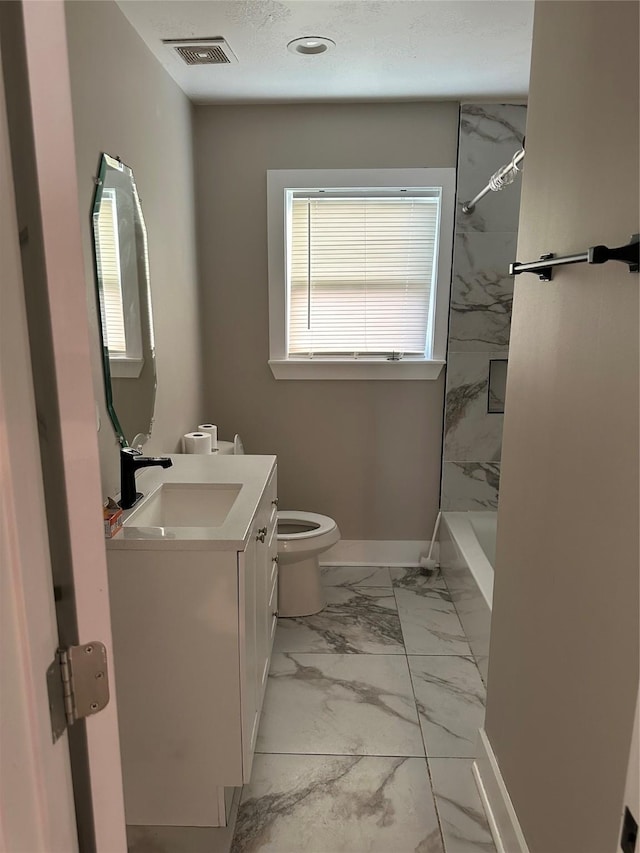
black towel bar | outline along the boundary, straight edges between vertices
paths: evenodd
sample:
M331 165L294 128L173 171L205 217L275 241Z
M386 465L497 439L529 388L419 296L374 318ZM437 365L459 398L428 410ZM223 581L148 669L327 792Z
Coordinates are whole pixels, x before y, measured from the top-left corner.
M516 275L528 272L538 274L540 281L552 281L552 267L557 266L581 263L602 264L610 260L616 260L627 264L630 272L638 272L640 263L640 234L634 234L627 245L613 248L601 245L591 247L586 252L559 257L555 257L553 253L542 255L540 260L523 264L516 262L510 264L509 270L511 275Z

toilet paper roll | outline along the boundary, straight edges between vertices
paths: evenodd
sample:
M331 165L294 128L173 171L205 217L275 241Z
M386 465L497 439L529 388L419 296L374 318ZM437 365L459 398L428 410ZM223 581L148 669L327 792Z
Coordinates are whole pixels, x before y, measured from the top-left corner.
M208 423L198 425L198 431L205 433L208 433L211 437L211 443L212 450L216 450L218 448L217 427L216 425Z
M194 454L203 455L210 454L212 450L211 443L211 435L201 431L188 433L183 436L183 452L186 454Z

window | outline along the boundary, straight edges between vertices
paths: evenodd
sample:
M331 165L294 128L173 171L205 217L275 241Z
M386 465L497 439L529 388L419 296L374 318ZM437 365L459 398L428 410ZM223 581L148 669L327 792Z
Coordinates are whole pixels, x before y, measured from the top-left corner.
M99 207L94 213L94 233L99 284L102 294L101 305L103 330L109 353L109 367L111 376L115 378L134 378L140 375L143 366L141 321L138 288L138 254L131 251L131 245L136 246L131 203L116 192L116 188L106 187L102 191ZM121 252L121 237L124 233L125 252Z
M109 352L124 358L127 353L122 287L120 271L120 258L115 191L111 189L104 189L97 221L99 240L99 263L104 301L104 322Z
M444 364L453 224L454 169L401 170L268 171L270 347L270 366L276 378L340 378L421 379L436 378Z

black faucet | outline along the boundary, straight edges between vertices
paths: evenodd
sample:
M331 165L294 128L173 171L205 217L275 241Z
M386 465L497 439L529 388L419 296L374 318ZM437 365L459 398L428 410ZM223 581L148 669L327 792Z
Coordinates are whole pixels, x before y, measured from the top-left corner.
M122 509L129 509L144 495L136 491L135 473L139 468L155 466L166 468L173 466L172 460L166 457L146 457L142 455L142 451L134 448L127 447L121 448L120 455L121 481L121 497L119 504Z

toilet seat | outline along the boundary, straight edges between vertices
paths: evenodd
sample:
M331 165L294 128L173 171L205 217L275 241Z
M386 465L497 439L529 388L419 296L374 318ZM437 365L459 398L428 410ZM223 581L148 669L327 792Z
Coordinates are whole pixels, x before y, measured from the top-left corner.
M283 523L308 527L309 528L301 532L293 533L282 533L278 532L277 537L278 541L284 543L288 542L292 543L322 536L333 532L337 527L336 522L331 518L320 514L301 511L278 511L277 518L278 524Z
M326 602L320 578L319 556L336 544L341 538L340 530L333 518L316 513L297 511L278 511L277 522L281 528L287 525L300 532L277 532L278 572L278 609L281 617L298 617L311 615L322 610Z

